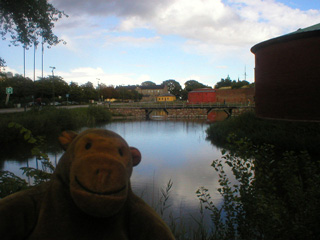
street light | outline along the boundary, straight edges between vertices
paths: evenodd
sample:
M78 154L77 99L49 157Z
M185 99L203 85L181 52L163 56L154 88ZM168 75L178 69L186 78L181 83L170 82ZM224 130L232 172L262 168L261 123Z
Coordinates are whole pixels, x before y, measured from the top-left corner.
M54 84L54 70L57 69L53 66L52 68L52 66L48 67L52 69L52 76L53 90L53 106L55 106L55 99Z
M52 68L52 77L54 77L54 71L56 68L51 66L48 68Z
M98 81L98 100L100 103L100 85L99 84L100 78L96 78Z

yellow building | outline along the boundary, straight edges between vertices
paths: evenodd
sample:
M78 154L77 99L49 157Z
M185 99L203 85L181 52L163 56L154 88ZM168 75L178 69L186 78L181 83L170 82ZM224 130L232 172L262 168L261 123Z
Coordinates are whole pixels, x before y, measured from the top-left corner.
M167 85L155 85L153 86L137 86L135 90L139 93L143 95L141 101L151 102L149 101L157 101L157 97L161 96L160 95L168 93L168 89Z
M177 100L175 99L177 98L173 95L169 93L164 93L166 94L162 94L159 96L157 96L157 102L169 102Z

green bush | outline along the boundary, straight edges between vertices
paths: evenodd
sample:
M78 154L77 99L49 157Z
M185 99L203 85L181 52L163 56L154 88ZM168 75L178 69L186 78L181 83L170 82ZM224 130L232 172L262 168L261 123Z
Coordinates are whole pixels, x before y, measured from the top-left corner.
M94 120L92 121L97 123L100 122L107 122L111 120L111 113L105 108L101 106L89 106L88 111L88 116Z
M310 155L306 152L283 151L280 155L273 145L268 144L256 145L247 139L236 140L233 136L229 142L238 150L231 152L224 150L222 159L215 160L212 165L219 176L219 186L218 190L224 200L222 206L215 206L207 189L201 188L197 191L197 195L211 215L213 234L211 239L241 239L245 240L266 239L280 239L284 240L299 239L318 239L320 232L318 227L320 207L320 161L311 160ZM230 166L237 183L232 183L228 177L224 168L224 163Z
M19 177L8 171L0 171L0 199L4 197L19 191L27 188L28 186L27 182Z
M8 171L0 171L0 198L2 198L19 191L39 184L43 182L49 181L54 170L54 167L50 161L47 154L43 152L40 148L44 143L44 139L39 136L35 138L30 130L17 123L12 122L8 124L8 128L9 128L16 132L23 138L24 142L30 144L32 147L31 152L32 156L36 157L37 161L41 162L42 169L38 169L30 167L22 167L23 173L24 174L31 179L30 183L28 184L25 179L23 179Z
M84 126L91 126L96 123L101 122L107 122L111 120L111 116L110 112L106 109L102 107L96 107L92 106L88 108L84 108L66 109L62 108L48 107L44 108L40 111L36 109L21 113L5 114L1 115L0 124L0 130L2 134L1 143L7 143L19 141L22 137L15 131L7 127L10 122L15 122L20 124L31 130L34 135L47 135L58 134L65 130L76 130Z
M319 141L320 131L320 123L295 122L270 120L265 120L257 118L253 112L247 112L237 117L231 118L221 122L213 123L207 130L208 139L212 141L216 146L224 147L227 142L227 137L231 134L235 134L238 139L245 138L250 138L252 142L258 145L261 145L266 143L274 145L277 149L281 150L285 149L287 150L302 151L306 150L312 155L320 155Z

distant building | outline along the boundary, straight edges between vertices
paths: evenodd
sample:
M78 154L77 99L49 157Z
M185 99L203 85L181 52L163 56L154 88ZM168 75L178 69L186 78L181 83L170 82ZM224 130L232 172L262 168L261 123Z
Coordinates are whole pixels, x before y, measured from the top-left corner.
M233 104L236 103L246 104L250 104L254 103L254 101L255 89L252 87L248 88L246 87L238 89L231 89L231 87L225 87L217 89L204 88L200 89L196 89L188 93L188 102L191 103L195 104L204 103L220 103L224 104L229 103Z
M216 102L216 91L215 89L207 88L202 88L200 89L196 89L188 93L188 102L189 104L208 103L212 103Z
M167 94L168 92L168 90L167 85L156 85L152 86L137 86L135 90L139 93L143 95L141 101L156 101L158 96L162 95L163 94Z
M164 93L166 94L162 94L156 97L158 103L159 102L171 102L176 100L176 97L173 95L169 93Z
M288 120L315 121L320 121L320 97L319 97L320 83L320 23L310 27L298 30L292 33L288 34L262 42L252 47L251 50L255 55L255 110L258 117L264 118Z
M216 89L216 102L221 103L231 103L249 104L247 105L252 104L254 103L255 89L254 87L245 87L247 86L237 89L233 89L224 87L222 88Z

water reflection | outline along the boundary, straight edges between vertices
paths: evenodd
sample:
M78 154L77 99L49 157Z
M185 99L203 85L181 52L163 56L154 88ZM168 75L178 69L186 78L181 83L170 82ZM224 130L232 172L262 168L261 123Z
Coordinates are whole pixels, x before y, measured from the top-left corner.
M125 121L115 122L98 127L108 129L118 133L127 141L129 145L138 148L142 154L142 162L134 169L132 177L132 186L137 195L142 196L151 206L156 206L160 197L160 188L165 188L171 178L173 185L168 204L172 205L167 213L171 210L176 217L181 213L186 218L190 218L190 213L194 216L198 215L199 202L195 193L199 187L204 186L209 189L211 196L219 202L220 196L216 193L218 177L213 168L210 166L213 160L221 157L219 149L206 140L206 135L205 131L209 125L204 121ZM11 171L21 176L20 167L26 166L26 162L22 163L17 161L5 161L2 169ZM63 152L61 151L49 152L50 159L54 163L58 160ZM33 159L28 159L28 165L32 167L36 167L36 161Z
M199 201L196 196L195 192L199 187L204 186L209 189L213 197L220 199L216 194L217 182L217 176L214 170L210 165L214 159L220 158L221 155L219 149L206 140L206 135L205 131L208 126L204 121L144 121L140 122L117 122L109 124L103 128L112 130L124 137L130 146L138 147L142 154L142 162L134 170L132 181L133 188L138 195L143 195L144 199L151 205L156 205L159 199L160 195L159 189L165 187L171 178L173 186L170 196L172 208L170 209L177 215L181 211L187 218L191 214L195 215L199 214Z

